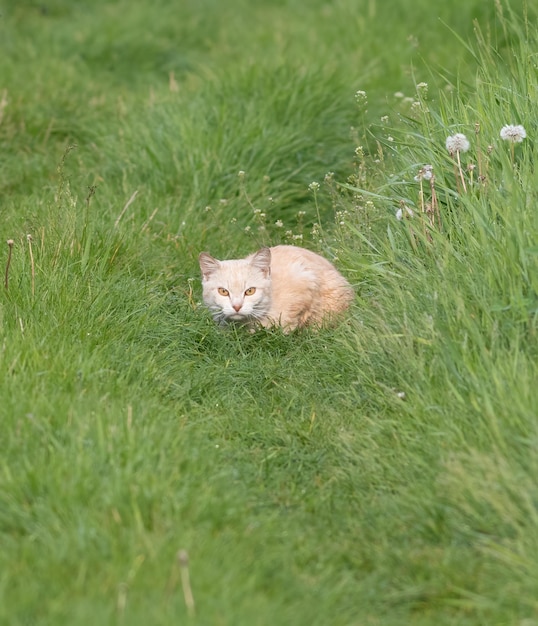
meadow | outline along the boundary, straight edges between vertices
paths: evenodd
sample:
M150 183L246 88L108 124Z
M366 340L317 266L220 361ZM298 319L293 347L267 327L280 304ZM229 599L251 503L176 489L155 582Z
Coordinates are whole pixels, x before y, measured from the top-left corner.
M536 8L523 2L471 0L442 3L366 0L189 0L3 1L0 8L0 243L0 625L157 625L461 626L538 626L538 178L534 161L538 88ZM233 258L279 242L303 245L329 257L354 286L357 296L345 321L337 327L293 332L217 328L201 303L198 252Z

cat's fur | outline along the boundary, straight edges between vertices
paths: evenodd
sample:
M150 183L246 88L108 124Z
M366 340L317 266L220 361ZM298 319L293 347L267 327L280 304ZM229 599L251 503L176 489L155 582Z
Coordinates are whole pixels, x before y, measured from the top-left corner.
M199 259L202 274L203 298L216 321L222 325L231 322L247 324L251 327L258 325L267 327L279 325L287 331L309 325L320 326L325 319L331 318L347 309L353 297L353 291L350 285L329 261L313 252L296 246L279 245L271 248L263 248L244 259L219 261L204 251L200 254Z

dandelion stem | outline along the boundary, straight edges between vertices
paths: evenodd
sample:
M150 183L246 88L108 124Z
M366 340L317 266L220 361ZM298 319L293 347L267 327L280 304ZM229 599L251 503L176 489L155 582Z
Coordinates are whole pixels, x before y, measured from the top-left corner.
M458 194L461 194L461 190L460 179L458 172L457 164L456 160L453 160L454 175L455 177L456 182L456 186Z
M426 214L426 209L424 199L423 182L421 176L420 180L419 201L421 212L423 228L425 237L429 236L427 232L425 219L424 218Z
M475 131L477 146L476 150L477 152L478 174L478 179L479 181L483 179L482 162L482 152L480 142L480 124L476 122L475 127Z
M459 173L461 180L462 186L465 193L467 192L464 176L461 164L460 154L460 150L456 150L456 154Z
M5 278L5 279L4 283L6 291L8 289L9 279L9 271L11 262L12 254L12 249L14 244L14 240L10 239L6 241L9 248L7 262L6 261Z
M437 221L439 231L441 231L442 226L441 221L438 201L435 188L435 177L433 173L430 179L431 201L431 206L434 217Z

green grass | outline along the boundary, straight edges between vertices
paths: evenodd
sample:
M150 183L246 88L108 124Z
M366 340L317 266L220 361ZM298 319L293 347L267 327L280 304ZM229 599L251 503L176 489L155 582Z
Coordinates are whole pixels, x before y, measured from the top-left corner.
M270 2L56 2L3 2L0 19L0 136L1 240L14 239L8 284L0 298L0 625L106 624L343 625L532 625L538 623L538 442L536 384L538 377L538 180L535 172L536 14L532 7L470 1L441 4L286 0ZM285 334L273 329L250 334L217 328L202 305L197 256L202 249L229 257L281 242L297 242L328 255L356 287L357 297L347 320L338 328ZM461 155L465 189L444 140L458 131L469 137L471 149ZM424 164L432 164L439 219L432 228L425 210L433 200L429 181L413 180ZM528 137L513 149L498 136L504 124L524 124ZM186 605L178 550L187 550L195 612ZM398 222L394 213L407 206L415 216ZM9 254L3 243L2 273Z

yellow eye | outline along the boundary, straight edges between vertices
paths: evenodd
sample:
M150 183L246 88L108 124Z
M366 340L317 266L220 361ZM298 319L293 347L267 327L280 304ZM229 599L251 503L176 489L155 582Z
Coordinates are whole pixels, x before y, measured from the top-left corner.
M227 289L220 287L218 289L218 293L223 296L229 296L229 292Z
M250 287L252 288L249 288L244 292L246 296L251 296L256 292L256 288L254 287Z

